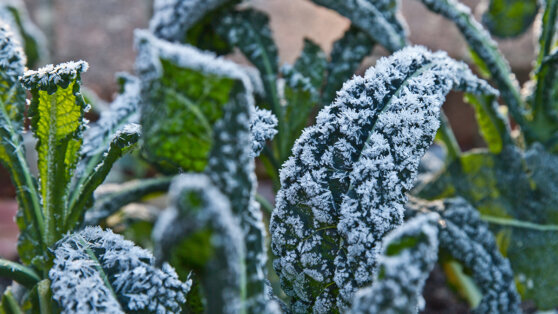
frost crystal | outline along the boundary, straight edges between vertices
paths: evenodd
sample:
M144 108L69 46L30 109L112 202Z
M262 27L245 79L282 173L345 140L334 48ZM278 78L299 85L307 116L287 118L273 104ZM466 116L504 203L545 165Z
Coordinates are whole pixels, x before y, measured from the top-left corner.
M150 29L157 37L171 41L182 41L184 38L188 29L201 19L205 14L230 0L155 0L154 5L154 11L153 16L150 22Z
M357 289L371 284L373 274L378 266L376 256L381 248L381 239L402 222L403 208L406 198L404 193L413 187L420 158L430 145L439 125L438 115L445 96L452 88L472 93L498 93L485 82L475 77L464 63L454 61L442 52L432 53L422 47L409 47L379 60L375 68L370 68L363 77L357 77L346 83L333 104L323 109L318 115L315 125L306 129L294 145L291 156L281 170L281 189L278 193L277 204L271 219L272 249L277 258L274 265L286 294L294 298L295 311L346 309Z
M21 79L22 84L27 88L30 89L36 88L40 90L46 91L50 94L54 93L58 87L67 88L70 83L76 80L80 74L87 71L88 67L88 63L84 61L70 62L62 63L55 66L50 64L35 71L31 70L25 72Z
M0 72L2 73L3 79L10 79L16 78L23 73L26 61L24 53L19 43L14 40L14 34L9 25L0 21Z
M409 215L416 215L419 211L426 212L438 212L444 221L439 234L440 248L445 250L471 272L473 279L482 293L481 303L474 309L474 313L520 313L520 298L516 290L513 273L509 261L502 256L497 247L495 239L487 224L481 220L478 211L461 198L455 198L442 201L430 202L424 202L413 198L407 205Z
M54 251L55 258L53 266L49 272L53 297L63 309L63 313L83 313L100 312L121 313L133 311L145 311L161 313L175 313L179 312L191 285L190 279L185 283L180 282L176 273L172 267L165 263L161 269L154 267L154 259L150 252L135 245L131 242L109 230L104 231L99 227L87 227L83 230L67 236L58 242Z
M255 157L259 156L265 145L266 141L270 141L277 133L277 126L278 122L276 117L271 111L257 108L254 115L252 116L250 125L250 129L252 137L252 156Z
M425 282L438 258L438 230L437 223L439 219L439 215L435 213L430 213L425 215L421 215L407 222L386 236L383 241L383 251L379 259L379 270L371 287L363 288L356 292L351 313L384 313L389 314L394 313L415 313L423 309L424 303L422 292Z
M200 275L206 293L208 313L236 313L241 312L242 306L241 301L242 285L245 274L244 264L241 262L244 254L244 244L240 228L231 211L228 199L214 186L206 175L198 174L185 174L175 178L169 190L170 205L159 217L153 231L153 239L157 245L155 254L159 260L165 260L173 254L173 250L180 251L176 246L193 234L206 230L210 230L210 243L212 254L210 260L204 262L204 271ZM198 252L187 252L187 254L201 254Z

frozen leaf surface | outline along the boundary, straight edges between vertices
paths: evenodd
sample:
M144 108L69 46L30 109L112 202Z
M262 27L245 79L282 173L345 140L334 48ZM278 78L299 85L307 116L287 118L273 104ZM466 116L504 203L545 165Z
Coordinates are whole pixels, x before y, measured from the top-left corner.
M276 258L274 266L281 279L283 289L293 300L293 312L311 311L320 312L345 310L350 303L356 290L370 284L378 265L376 257L381 247L381 239L402 222L403 206L406 198L404 193L413 187L420 158L431 143L439 125L438 115L445 96L452 88L473 93L496 93L491 87L474 76L465 64L454 61L442 52L433 53L421 47L409 47L381 60L362 77L356 77L346 83L333 104L323 109L318 115L315 125L305 129L292 150L292 155L281 170L281 187L271 221L272 247Z
M371 287L362 288L356 292L350 313L416 313L424 308L424 301L422 294L423 287L438 258L438 225L439 215L435 213L430 213L412 219L393 231L384 238L382 252L379 258L379 269Z
M250 126L250 130L252 138L252 153L254 157L258 157L261 152L265 146L266 142L272 140L277 133L277 118L268 110L257 108L255 113L252 117Z
M109 230L105 231L98 227L88 227L81 231L67 236L58 242L54 250L55 259L54 264L49 273L53 298L60 306L63 313L89 313L94 312L127 313L142 313L146 312L169 313L178 313L190 288L191 282L182 283L173 268L166 263L160 269L154 266L155 261L151 253L146 250L136 246L131 242Z

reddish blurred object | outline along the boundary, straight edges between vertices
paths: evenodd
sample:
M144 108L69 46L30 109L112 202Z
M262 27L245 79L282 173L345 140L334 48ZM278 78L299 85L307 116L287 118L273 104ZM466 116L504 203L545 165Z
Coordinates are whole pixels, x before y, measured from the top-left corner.
M17 256L17 247L16 249L18 233L18 228L14 220L17 210L17 202L14 200L0 200L0 257L7 259L14 260Z

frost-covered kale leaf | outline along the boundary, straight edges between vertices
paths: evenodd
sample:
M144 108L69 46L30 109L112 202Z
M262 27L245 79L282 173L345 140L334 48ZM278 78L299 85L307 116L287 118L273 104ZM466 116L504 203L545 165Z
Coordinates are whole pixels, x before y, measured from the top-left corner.
M490 0L487 11L483 13L482 22L485 25L492 35L503 38L518 36L527 30L534 20L537 14L539 6L537 0Z
M232 213L229 201L212 183L206 175L198 174L189 174L176 177L169 190L169 206L159 217L153 230L153 238L156 245L155 254L159 261L168 261L174 265L180 265L180 271L194 271L203 286L207 313L238 313L242 311L244 292L242 285L245 281L244 253L244 243L241 230L237 220Z
M425 283L438 258L438 225L439 215L435 213L421 215L407 222L387 235L383 240L382 251L378 259L379 265L372 286L360 289L356 293L350 313L368 313L372 314L379 313L416 313L424 308L424 300L422 296L422 291Z
M446 199L442 201L428 202L413 198L407 205L406 215L411 217L422 213L437 212L443 220L439 226L439 239L440 251L457 261L465 267L466 273L471 275L473 280L482 295L480 301L473 310L474 313L520 313L520 304L521 300L517 292L511 266L508 260L502 256L496 245L496 240L486 222L482 221L478 211L462 198Z
M224 108L247 78L241 69L233 63L217 58L212 53L205 53L189 46L174 44L158 39L145 31L136 31L136 42L138 53L136 61L136 70L141 80L142 98L141 123L144 131L143 150L147 157L167 172L186 171L201 171L206 167L209 152L213 143L215 123L222 118ZM245 86L251 86L248 81Z
M135 245L131 242L109 230L105 231L98 227L87 227L83 230L66 236L56 244L53 252L55 256L54 264L49 273L53 298L59 305L64 313L89 313L93 312L128 313L143 313L147 312L168 313L179 313L192 283L188 280L184 283L180 281L174 269L167 264L163 264L161 269L155 266L155 260L150 252Z
M546 270L558 257L558 222L555 205L558 201L558 157L549 153L539 144L535 144L525 153L514 147L509 147L497 155L482 151L478 151L465 154L459 159L448 165L447 169L421 187L417 188L418 196L431 199L455 195L463 197L481 212L482 218L490 223L491 229L499 240L499 248L509 259L514 270L518 289L525 300L532 300L542 309L550 309L558 305L558 274Z
M44 219L44 240L46 245L52 245L65 231L64 226L69 215L68 200L69 186L79 159L79 152L83 139L82 135L85 125L84 113L88 108L80 92L81 78L81 73L86 71L88 66L85 61L63 63L55 66L49 65L36 71L28 71L22 76L21 81L25 87L31 91L32 99L28 112L31 128L37 141L36 149L38 154L39 188Z
M402 223L404 193L413 187L419 160L431 143L438 127L439 111L445 96L452 88L473 93L496 93L489 85L475 77L465 64L454 61L441 52L432 53L421 47L411 47L397 52L391 57L382 59L362 77L357 77L346 83L333 104L325 108L318 114L316 125L305 129L293 148L293 154L281 169L281 188L277 197L277 206L271 217L272 248L276 258L274 266L281 279L283 289L291 297L294 311L339 311L347 308L356 290L371 284L373 274L377 267L377 256L383 236Z
M336 11L340 14L350 19L353 24L377 42L390 51L395 51L405 46L406 42L406 26L404 22L398 15L399 0L348 0L344 1L332 0L311 0L315 3Z
M46 47L46 38L39 28L32 22L26 9L24 2L21 0L3 0L0 4L0 20L10 25L15 34L17 40L24 48L25 53L27 57L27 66L32 67L36 65L41 60L45 60L48 56L48 51Z
M24 262L29 263L35 258L40 259L42 255L41 249L44 245L43 239L44 233L42 210L36 180L31 174L25 155L22 134L24 130L24 116L26 104L26 90L19 84L18 77L24 74L25 56L20 45L16 40L14 35L9 26L0 22L0 162L9 172L16 192L19 208L16 221L20 230L20 235L18 241L18 251L21 258Z
M252 157L258 157L265 146L267 141L271 141L277 133L277 119L269 110L261 109L257 108L251 120L250 125L250 131L252 135Z
M334 42L327 68L327 75L322 94L322 99L321 103L324 105L330 104L334 99L338 90L340 90L344 82L350 78L358 68L364 58L370 54L375 43L366 33L353 26L351 26L340 39Z

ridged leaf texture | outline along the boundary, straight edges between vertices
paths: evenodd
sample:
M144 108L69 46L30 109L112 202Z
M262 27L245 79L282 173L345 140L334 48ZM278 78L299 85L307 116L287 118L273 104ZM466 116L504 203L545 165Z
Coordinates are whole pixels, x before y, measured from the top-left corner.
M521 313L520 306L521 299L516 289L512 269L508 260L502 256L496 244L496 240L486 222L482 221L478 211L462 198L456 198L433 202L426 202L413 198L407 205L407 215L412 216L426 212L438 212L442 219L439 229L439 241L440 249L462 264L475 282L482 295L480 302L473 310L474 313Z
M399 0L349 0L345 1L329 0L311 0L317 4L336 11L351 20L351 23L370 36L370 37L390 51L395 51L402 48L406 45L406 26L404 22L398 15Z
M169 206L158 218L153 231L153 238L156 245L155 256L161 261L168 261L172 264L181 265L181 269L187 267L194 271L200 279L203 286L207 313L238 313L242 311L243 289L242 284L245 280L244 257L244 243L241 230L237 219L233 216L228 199L214 186L206 175L200 174L188 174L175 177L169 190Z
M441 52L432 53L421 47L409 47L381 60L362 77L357 77L346 83L333 104L325 108L319 113L314 126L305 129L293 148L292 155L281 170L281 188L271 220L272 248L275 255L274 267L279 275L285 292L293 299L293 312L313 311L318 312L343 310L348 307L356 290L371 284L372 276L377 267L377 257L383 236L402 223L404 193L413 187L419 160L431 143L439 125L438 115L445 96L452 88L473 93L496 93L485 82L476 78L465 64L454 61Z
M550 309L558 304L557 291L558 275L552 272L547 272L548 265L556 259L558 232L558 221L556 217L555 205L558 200L557 171L558 157L549 153L538 143L525 152L511 146L497 155L482 151L465 154L459 159L448 165L447 169L418 189L418 196L431 199L455 195L463 197L481 212L482 217L490 223L491 229L499 240L499 248L509 259L514 270L519 291L525 300L532 300L542 309Z
M142 97L141 122L145 135L143 139L143 150L147 157L167 172L186 171L201 171L206 167L209 152L213 143L215 123L223 117L224 108L234 94L235 87L246 77L239 67L222 59L217 59L210 53L203 53L193 47L171 43L158 39L145 31L136 31L136 44L138 51L136 62L136 69L141 80Z
M109 230L103 230L99 227L87 227L82 231L68 235L57 243L54 250L55 257L53 266L49 272L51 282L52 296L64 313L90 313L94 312L117 313L179 313L182 304L186 301L186 297L191 285L191 281L181 282L173 268L167 264L163 264L161 268L155 267L155 260L150 252L135 245L131 242Z
M503 38L510 37L515 37L523 33L528 29L535 19L539 8L537 0L490 0L487 11L483 13L482 22L485 25L492 35Z
M36 71L28 71L22 76L21 81L25 87L31 91L32 99L28 113L31 123L31 128L37 141L36 148L38 154L39 186L43 211L45 231L45 243L50 246L64 233L65 220L69 216L67 204L68 200L69 184L71 180L79 158L79 151L83 141L82 134L85 126L84 113L88 108L80 92L81 78L81 73L86 71L88 66L86 62L80 61L47 66Z
M350 313L416 313L424 308L424 300L422 296L423 287L438 258L438 225L439 215L435 213L429 213L412 219L393 231L384 238L382 252L379 258L379 268L371 287L362 288L356 292Z
M16 40L14 35L9 26L0 22L0 161L10 173L11 179L16 191L19 208L16 221L20 230L20 235L18 239L18 251L21 258L24 262L29 263L34 259L38 262L42 257L41 248L44 244L43 239L44 232L40 201L37 184L29 169L26 160L22 134L24 130L24 115L26 104L26 92L19 82L18 77L24 74L25 57L21 46Z
M251 120L250 125L250 132L252 136L252 157L258 157L265 146L267 141L271 141L277 133L277 118L269 110L257 108Z

